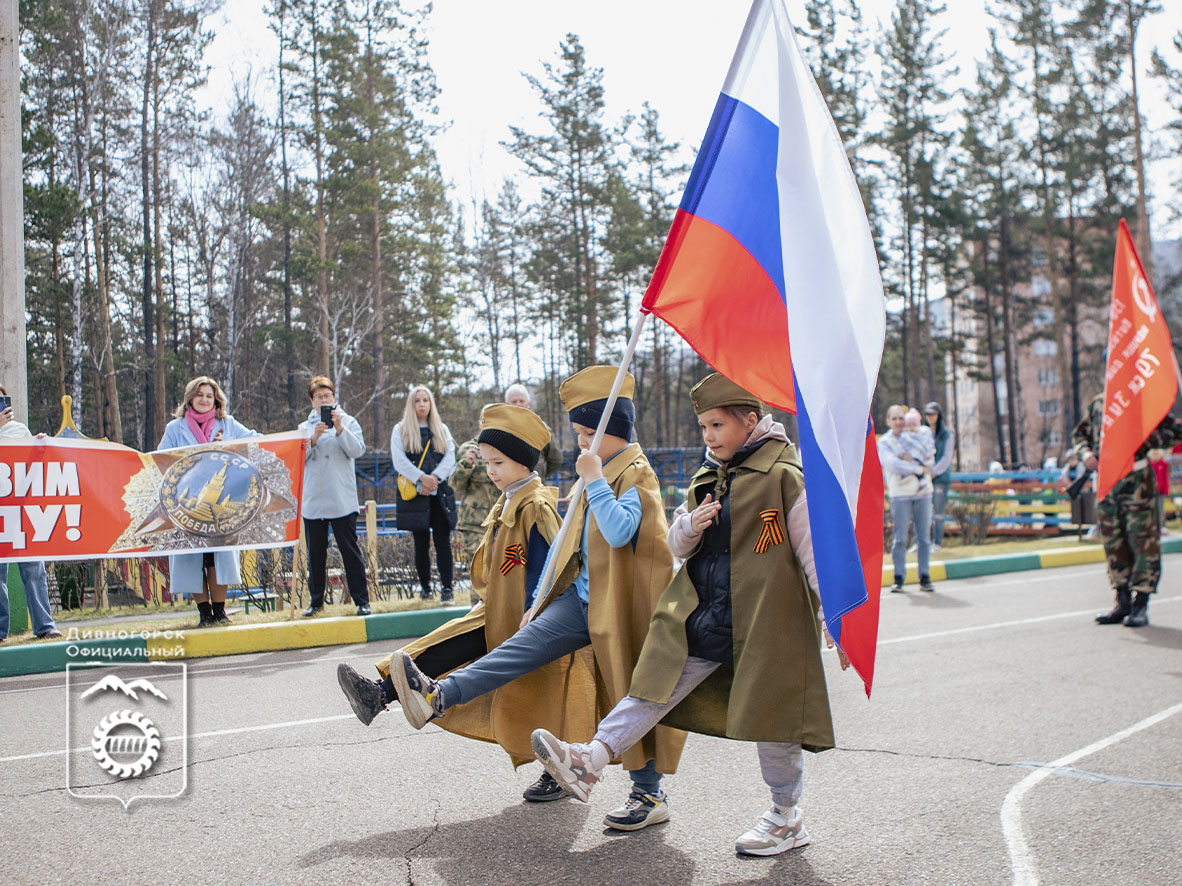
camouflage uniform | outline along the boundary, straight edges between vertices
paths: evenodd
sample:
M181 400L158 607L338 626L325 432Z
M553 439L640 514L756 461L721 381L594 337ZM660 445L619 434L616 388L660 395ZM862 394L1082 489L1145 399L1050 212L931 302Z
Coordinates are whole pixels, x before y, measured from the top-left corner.
M1113 611L1096 616L1101 624L1123 623L1135 627L1147 624L1146 611L1149 597L1157 588L1161 571L1160 536L1156 511L1156 479L1146 456L1151 448L1170 448L1182 440L1182 426L1168 414L1135 453L1135 461L1141 465L1119 480L1097 507L1098 524L1106 555L1108 574L1117 597ZM1074 430L1075 450L1082 460L1087 451L1099 455L1099 430L1102 426L1104 399L1100 393L1089 404L1085 417Z
M460 501L458 512L457 528L463 539L463 555L465 562L470 563L483 538L484 530L482 524L501 493L487 474L484 461L478 455L474 463L468 464L465 457L469 448L477 445L473 438L457 448L457 466L450 483Z

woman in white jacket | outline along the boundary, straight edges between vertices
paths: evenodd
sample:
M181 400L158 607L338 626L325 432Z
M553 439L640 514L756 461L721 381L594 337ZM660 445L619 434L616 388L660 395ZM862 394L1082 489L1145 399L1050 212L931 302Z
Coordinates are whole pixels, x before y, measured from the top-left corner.
M201 376L190 380L186 386L183 399L174 412L174 419L167 425L157 448L162 450L259 435L237 421L226 411L226 398L218 383L209 377ZM199 627L231 624L224 610L228 586L242 583L236 551L213 552L170 555L170 589L173 594L191 595L198 607L200 615Z
M891 508L893 527L892 555L894 578L891 592L902 592L906 568L908 529L914 525L918 556L919 586L922 591L934 591L929 572L933 486L931 476L933 458L926 456L919 460L908 450L903 437L906 406L892 404L887 411L887 421L890 429L879 438L877 446Z

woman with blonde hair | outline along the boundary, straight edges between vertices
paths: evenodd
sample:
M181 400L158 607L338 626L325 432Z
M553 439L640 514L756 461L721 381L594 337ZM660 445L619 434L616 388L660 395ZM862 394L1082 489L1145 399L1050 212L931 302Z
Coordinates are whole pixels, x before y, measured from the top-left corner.
M430 540L433 535L436 558L441 584L441 602L452 602L453 566L450 535L456 523L455 496L447 482L456 469L456 446L450 430L440 419L432 393L423 385L416 385L409 391L402 419L391 432L390 452L395 471L415 485L415 493L409 500L401 490L397 496L397 528L412 533L415 549L415 562L423 600L433 596L430 581Z
M174 418L168 424L157 448L161 450L190 446L259 435L255 431L238 422L226 410L226 396L216 381L209 377L200 376L188 381L181 402L174 411ZM231 624L224 610L228 586L242 583L237 554L233 551L170 555L170 589L173 594L191 595L200 613L199 627Z

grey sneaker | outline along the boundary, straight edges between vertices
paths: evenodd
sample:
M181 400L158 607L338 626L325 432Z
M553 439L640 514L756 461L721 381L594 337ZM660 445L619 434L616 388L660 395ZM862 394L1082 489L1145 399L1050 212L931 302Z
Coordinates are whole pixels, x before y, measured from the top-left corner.
M531 744L536 756L558 783L580 800L586 803L592 788L602 777L602 770L593 769L590 760L590 751L585 745L563 742L544 729L537 729L532 733Z
M386 706L383 702L380 685L375 681L367 679L343 662L338 665L337 672L338 682L354 713L364 725L369 725L380 711L386 710Z
M645 793L633 788L625 803L605 816L604 825L612 829L624 831L633 831L670 820L670 811L666 796L662 790L655 794Z
M416 729L420 729L431 720L444 714L441 701L438 683L421 672L407 653L399 652L392 661L390 675L404 714L411 725Z
M737 838L735 844L736 852L740 854L759 856L767 856L779 854L810 843L810 838L803 825L802 815L798 807L793 807L790 818L779 812L774 803L754 827Z

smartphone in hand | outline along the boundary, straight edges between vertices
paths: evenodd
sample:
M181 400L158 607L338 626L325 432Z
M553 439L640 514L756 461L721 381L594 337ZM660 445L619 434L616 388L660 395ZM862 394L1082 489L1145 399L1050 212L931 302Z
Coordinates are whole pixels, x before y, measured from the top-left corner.
M332 414L334 407L330 405L322 405L320 408L320 421L325 424L329 425L331 427L333 424Z
M11 408L11 396L5 395L0 395L0 412Z

